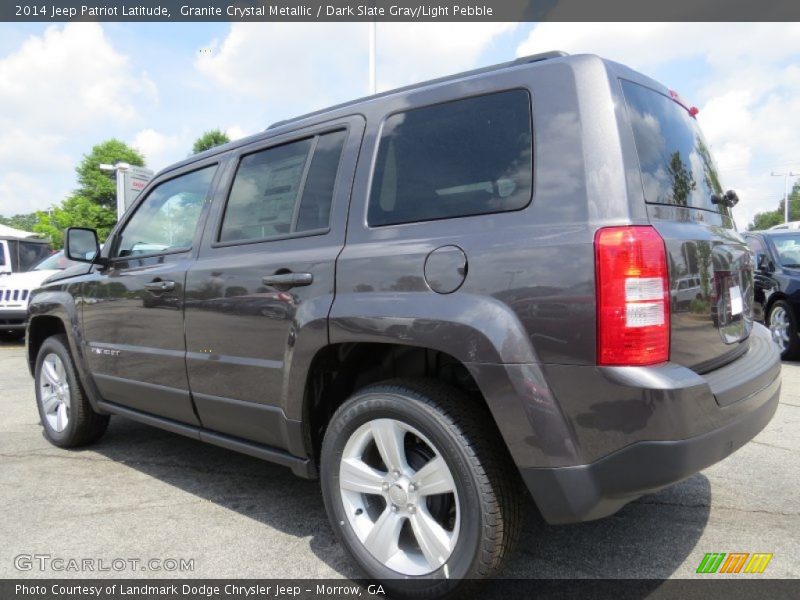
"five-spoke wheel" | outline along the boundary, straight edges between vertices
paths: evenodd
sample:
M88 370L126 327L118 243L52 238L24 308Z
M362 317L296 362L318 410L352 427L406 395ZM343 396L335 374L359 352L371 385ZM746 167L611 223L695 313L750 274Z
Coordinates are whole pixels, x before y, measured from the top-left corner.
M106 430L109 417L94 411L78 379L66 337L62 334L49 337L43 342L38 351L35 368L35 376L37 404L45 435L49 441L58 446L71 447L87 444L99 439Z
M328 424L321 450L320 474L326 509L338 537L370 578L382 581L398 597L430 597L460 591L499 570L517 536L520 522L520 493L513 463L484 402L440 381L408 379L369 386L351 396L337 409Z
M800 356L800 338L798 338L797 321L790 305L786 301L781 299L774 302L771 306L767 317L767 321L773 340L781 353L782 359L793 359Z
M70 389L63 361L54 353L49 353L43 359L39 384L43 413L50 427L57 432L62 432L68 426L70 407Z
M347 440L340 465L339 478L342 504L354 531L367 550L378 560L396 572L406 575L425 575L441 567L451 555L458 538L460 519L458 497L452 474L445 460L430 441L413 426L395 419L379 418L361 425Z

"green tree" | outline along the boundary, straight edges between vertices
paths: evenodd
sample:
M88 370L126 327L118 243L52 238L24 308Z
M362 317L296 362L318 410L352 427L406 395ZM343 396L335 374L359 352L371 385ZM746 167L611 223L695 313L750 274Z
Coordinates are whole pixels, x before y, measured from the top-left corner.
M192 153L196 154L217 146L230 142L230 139L226 133L218 129L213 129L203 133L194 143Z
M116 181L113 172L102 171L99 167L100 164L114 164L122 162L137 166L144 166L145 162L143 156L136 150L119 140L112 138L93 147L90 153L86 155L76 169L79 187L75 194L84 196L100 206L111 209L116 210Z
M18 229L25 231L33 231L34 226L37 221L37 214L35 213L22 214L18 214L11 217L4 217L0 216L0 223Z
M783 198L778 202L778 206L775 210L762 212L755 215L753 222L748 225L748 230L761 230L766 229L784 222L784 210L785 204ZM796 181L793 186L789 198L789 221L800 221L800 181Z
M97 229L101 242L105 239L116 221L116 185L114 173L100 170L99 164L114 164L122 162L137 166L144 166L144 159L139 152L116 139L110 139L93 147L76 168L79 188L58 206L53 206L49 211L38 211L32 230L45 235L50 239L54 247L63 247L63 230L72 226L90 227Z
M696 189L696 183L691 172L686 167L681 158L680 153L676 151L672 155L667 170L672 183L672 194L674 203L681 206L687 206L690 194Z
M38 221L33 230L49 238L54 247L59 248L63 246L64 238L64 231L67 227L78 226L95 228L101 241L105 239L116 221L116 211L100 206L84 196L76 194L66 199L60 206L54 207L49 211L41 211L37 213Z

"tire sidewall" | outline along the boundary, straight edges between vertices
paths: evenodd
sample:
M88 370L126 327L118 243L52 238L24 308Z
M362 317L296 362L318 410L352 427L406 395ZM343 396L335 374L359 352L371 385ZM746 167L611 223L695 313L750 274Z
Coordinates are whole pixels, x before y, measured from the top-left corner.
M42 345L37 356L35 367L35 391L38 410L45 437L53 444L59 446L69 445L76 434L77 418L76 403L80 400L77 396L80 392L77 381L75 377L73 364L68 350L60 340L50 337ZM42 376L42 367L45 357L50 354L56 354L61 360L64 365L70 391L69 408L69 418L67 426L63 431L59 432L51 428L45 415L42 402L40 381Z
M770 308L767 318L767 324L769 325L771 320L772 314L777 307L781 307L786 312L790 327L789 336L789 341L786 348L781 354L781 358L787 359L796 357L800 348L800 340L798 339L797 318L790 304L783 300L777 300Z
M356 395L341 407L332 420L324 439L321 464L321 481L324 500L329 517L337 535L367 574L377 579L394 583L407 582L413 590L433 592L452 581L469 578L480 551L484 516L481 505L478 484L470 467L468 455L455 436L446 426L446 421L440 416L437 420L435 409L413 396L391 391L370 390ZM353 531L342 504L339 483L339 469L345 445L352 434L364 423L378 418L391 418L411 425L427 437L444 459L453 474L459 503L460 517L459 536L452 554L444 565L432 573L420 577L401 574L388 568L372 556Z

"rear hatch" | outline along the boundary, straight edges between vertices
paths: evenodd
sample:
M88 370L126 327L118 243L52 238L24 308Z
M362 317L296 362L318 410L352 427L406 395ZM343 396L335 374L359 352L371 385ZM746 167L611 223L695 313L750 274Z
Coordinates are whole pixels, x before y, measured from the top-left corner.
M731 216L730 197L726 198L708 146L691 111L672 93L666 94L630 81L622 80L622 86L639 159L642 182L650 222L665 241L669 271L671 318L670 360L703 373L726 364L744 352L752 325L753 281L753 263L751 253L743 238L737 233Z

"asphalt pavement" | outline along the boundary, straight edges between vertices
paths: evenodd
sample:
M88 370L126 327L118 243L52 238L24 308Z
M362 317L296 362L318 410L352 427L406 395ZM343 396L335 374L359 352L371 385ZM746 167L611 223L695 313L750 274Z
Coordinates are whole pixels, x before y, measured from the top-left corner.
M0 344L0 565L0 578L45 577L341 578L359 577L357 567L336 541L326 518L318 483L295 478L288 469L114 416L105 437L93 447L66 451L50 445L43 437L34 398L34 391L21 344ZM565 526L545 525L530 501L522 539L503 576L525 578L690 578L707 552L766 552L775 555L761 577L799 578L800 570L800 363L784 363L782 400L773 421L753 441L722 462L666 490L631 503L614 516L595 522ZM95 571L70 571L70 559L93 561ZM34 554L51 558L25 560Z

